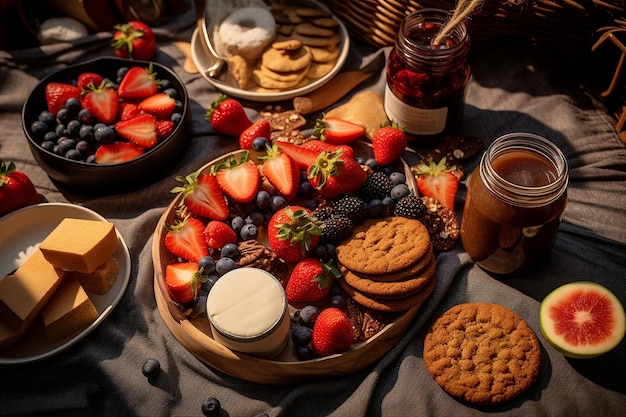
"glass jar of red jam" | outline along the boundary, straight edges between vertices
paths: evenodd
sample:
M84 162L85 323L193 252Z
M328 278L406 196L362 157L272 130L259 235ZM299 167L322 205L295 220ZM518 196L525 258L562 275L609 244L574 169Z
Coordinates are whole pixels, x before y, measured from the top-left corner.
M421 9L407 16L402 22L397 35L394 48L388 57L386 73L387 81L384 98L384 106L388 119L398 124L412 141L422 144L434 144L454 132L462 121L464 110L466 86L470 77L470 68L467 59L470 48L470 40L465 24L459 24L437 45L433 44L434 39L449 19L451 14L443 10L435 9Z
M535 271L545 260L553 244L567 200L568 168L564 155L553 143L537 135L524 133L514 133L505 135L495 140L486 150L477 169L469 176L467 193L461 225L461 240L466 251L482 269L502 276L520 276Z

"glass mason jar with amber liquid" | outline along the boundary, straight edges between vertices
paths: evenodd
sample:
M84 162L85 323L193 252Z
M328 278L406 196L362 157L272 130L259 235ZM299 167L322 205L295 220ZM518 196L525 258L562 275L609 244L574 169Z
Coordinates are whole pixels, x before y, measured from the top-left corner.
M467 60L470 48L470 40L465 23L457 25L437 46L433 42L451 16L447 11L436 9L421 9L407 16L402 22L397 35L394 48L388 57L386 73L387 81L384 97L384 106L387 117L404 130L410 140L420 144L434 144L454 132L462 122L464 110L466 86L470 77L470 67Z
M553 143L537 135L522 133L513 133L498 138L487 148L478 167L468 178L468 188L461 225L461 240L466 251L481 268L495 274L517 276L527 274L537 269L548 255L555 239L567 199L568 169L566 158Z

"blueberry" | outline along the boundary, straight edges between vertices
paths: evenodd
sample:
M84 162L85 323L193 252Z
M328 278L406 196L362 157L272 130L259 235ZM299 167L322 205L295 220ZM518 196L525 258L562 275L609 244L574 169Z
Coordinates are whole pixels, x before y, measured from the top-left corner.
M316 258L321 260L321 261L325 262L329 260L328 253L327 249L325 245L319 245L315 247L315 248L312 255Z
M80 129L79 131L79 135L78 135L80 139L86 141L91 142L95 140L95 138L94 134L95 134L93 126L87 124L83 124Z
M64 156L68 159L72 160L79 161L83 159L83 155L77 150L75 149L71 149L67 151Z
M298 196L301 197L305 198L309 197L313 195L315 191L315 189L309 181L302 181L299 186L298 192Z
M121 81L126 74L128 72L129 68L125 66L121 66L123 67L119 67L116 73L116 76L117 80Z
M301 325L313 328L314 325L320 312L320 308L312 305L308 305L301 308L299 314L299 321Z
M265 219L264 215L262 213L255 211L256 212L251 212L246 218L245 220L246 224L253 224L258 227L262 225Z
M365 165L365 159L363 157L359 156L355 156L354 161L360 165Z
M101 144L107 144L112 143L115 139L115 133L113 129L107 126L102 124L103 125L96 125L94 129L94 136L96 140Z
M255 206L261 210L263 210L267 209L270 205L271 196L270 195L267 191L263 190L262 190L257 193L257 194L255 198Z
M56 134L59 137L68 135L67 134L67 130L65 125L63 124L58 124L55 128L54 130Z
M370 217L376 217L380 216L383 212L385 208L381 199L373 199L368 202L367 209Z
M175 88L171 88L171 87L163 90L163 93L167 95L172 98L176 99L180 97L179 96L178 92Z
M68 134L72 137L77 138L79 137L79 133L82 125L81 124L78 120L70 120L67 124L67 128Z
M216 271L219 276L222 276L228 272L237 268L237 266L234 260L230 258L221 258L216 261Z
M296 355L297 357L300 361L304 361L313 359L313 353L312 349L308 346L301 346L297 347Z
M381 168L381 170L382 172L389 177L394 171L394 168L391 166L385 166Z
M51 129L55 128L56 124L57 126L57 121L55 116L49 111L47 110L43 110L38 116L38 120L44 123Z
M252 142L251 146L254 151L262 152L266 149L266 145L270 144L269 143L268 139L264 137L256 137Z
M403 184L398 184L394 186L390 192L390 197L395 200L397 201L406 196L410 194L410 190L406 184L402 183Z
M239 234L241 229L246 223L243 217L239 216L235 216L231 221L231 228L238 234Z
M203 256L198 262L198 267L202 269L202 274L206 276L209 275L213 274L215 271L215 267L216 263L214 259L210 256Z
M206 281L202 283L201 288L202 289L208 293L219 278L219 276L218 275L210 274L212 275L208 275Z
M365 165L375 171L380 169L380 166L376 159L372 158L368 158L365 162Z
M389 176L389 177L394 184L405 184L406 182L406 177L404 174L397 171L393 171Z
M221 409L221 405L218 399L212 397L208 397L203 401L201 409L204 416L209 417L216 417L220 415Z
M198 295L194 301L193 308L194 312L201 316L206 316L207 312L207 295L205 294L201 294L203 295Z
M67 124L69 121L73 119L73 117L69 109L65 108L61 108L57 113L56 117L59 122L63 124Z
M326 248L329 258L330 259L335 259L336 257L336 247L335 245L331 243L328 243L324 245Z
M236 244L232 243L227 243L222 247L221 252L221 257L224 258L229 258L234 260L238 255L239 257L240 252Z
M49 131L44 135L43 140L44 141L49 141L56 142L58 139L58 135L53 131Z
M37 120L38 121L34 121L31 125L30 130L36 140L39 141L43 140L43 139L45 135L49 130L49 129L48 125L44 122Z
M284 197L280 196L273 196L271 199L270 203L270 207L271 211L276 212L287 206L288 204Z
M157 359L153 358L148 358L142 367L142 371L143 375L149 378L153 378L157 376L159 373L161 368L160 363Z
M95 117L88 109L87 109L82 108L78 113L77 118L81 123L88 125L94 125L97 121Z
M393 200L389 195L382 200L382 203L384 207L383 214L386 216L392 215L395 207L395 200Z
M316 209L319 205L319 201L314 199L308 199L304 204L303 206L308 209L312 211Z
M175 112L177 111L173 112L171 116L170 115L170 120L175 123L180 123L182 120L182 114L179 112Z
M86 162L89 163L96 163L96 159L95 155L91 154L93 155L89 155L86 159Z
M81 110L82 106L79 100L75 98L70 98L64 103L64 108L68 109L72 115L77 115L80 110Z
M172 88L172 84L170 80L164 79L163 78L160 82L159 87L161 90L162 91Z
M44 141L41 143L41 147L46 150L52 152L54 152L54 147L56 146L55 142L51 141Z
M240 231L240 235L241 239L245 241L246 240L256 239L258 235L258 230L257 226L251 223L248 223L243 226Z
M295 346L304 346L308 345L311 341L312 330L308 327L304 326L296 326L292 331L291 335L291 339Z
M335 294L329 297L329 302L332 307L337 307L335 308L343 309L347 306L347 302L346 298L342 295L340 294Z

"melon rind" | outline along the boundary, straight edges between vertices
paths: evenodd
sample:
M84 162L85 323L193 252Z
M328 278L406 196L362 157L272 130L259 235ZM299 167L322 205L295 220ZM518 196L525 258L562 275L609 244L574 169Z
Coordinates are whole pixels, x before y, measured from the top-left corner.
M549 343L566 356L578 359L585 359L597 357L615 348L622 340L626 333L626 316L623 306L617 297L609 290L605 287L597 283L589 281L579 281L563 285L557 288L545 297L540 306L540 326L544 337ZM614 328L609 337L603 342L593 346L589 345L575 346L566 341L562 336L557 334L554 328L554 321L549 317L548 312L551 307L561 300L570 296L575 291L581 291L579 290L597 292L610 301L615 323Z

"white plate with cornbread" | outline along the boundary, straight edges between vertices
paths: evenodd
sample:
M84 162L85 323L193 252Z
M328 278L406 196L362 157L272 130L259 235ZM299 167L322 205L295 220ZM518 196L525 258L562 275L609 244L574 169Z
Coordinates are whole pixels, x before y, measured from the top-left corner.
M260 102L276 102L304 95L321 87L340 71L347 58L350 42L347 30L341 21L319 2L311 0L304 2L285 2L271 1L268 5L258 0L239 2L237 6L221 0L213 0L207 7L205 16L207 33L215 50L228 61L226 70L216 77L209 76L205 70L214 64L214 60L207 50L203 35L199 30L194 31L191 41L191 52L193 61L202 76L219 91L234 97Z
M130 277L131 263L128 247L115 227L98 213L79 205L62 203L44 203L24 208L0 218L0 290L8 292L9 285L1 285L10 275L16 276L21 267L24 272L21 276L25 276L30 263L33 269L52 273L54 282L58 273L60 283L52 287L51 295L34 308L37 312L16 338L12 339L19 313L12 314L9 310L17 311L18 307L11 307L11 300L0 292L0 347L0 364L20 364L41 360L61 352L84 338L100 324L120 301L127 287ZM76 231L80 241L89 241L92 234L98 245L81 257L84 265L73 267L63 265L59 268L46 251L46 257L41 255L46 249L43 242L56 233L66 232L62 225ZM77 329L68 333L67 328L72 326ZM67 243L61 239L62 246Z

